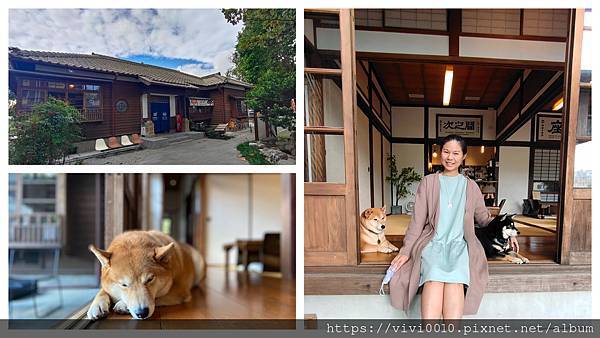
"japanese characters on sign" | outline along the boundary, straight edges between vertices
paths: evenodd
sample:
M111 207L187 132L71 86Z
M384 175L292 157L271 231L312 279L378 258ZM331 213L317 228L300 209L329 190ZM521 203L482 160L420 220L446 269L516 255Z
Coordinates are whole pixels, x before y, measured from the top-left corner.
M437 137L444 137L451 134L455 134L467 138L482 138L482 131L481 127L482 123L482 116L478 115L437 115Z
M190 102L190 106L214 106L214 100L210 98L189 98Z
M537 115L537 140L554 141L560 141L562 132L562 116L557 116Z

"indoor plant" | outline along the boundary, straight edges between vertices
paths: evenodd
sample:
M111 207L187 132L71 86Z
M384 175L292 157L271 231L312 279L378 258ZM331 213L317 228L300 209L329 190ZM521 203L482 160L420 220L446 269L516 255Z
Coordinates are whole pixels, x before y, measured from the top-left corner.
M412 183L421 181L421 175L415 171L414 167L405 167L398 170L396 163L396 159L395 155L388 155L387 160L388 161L389 175L385 180L388 181L392 184L392 190L393 198L395 195L395 202L392 208L392 214L402 214L402 207L399 205L400 199L406 197L412 193L408 190Z

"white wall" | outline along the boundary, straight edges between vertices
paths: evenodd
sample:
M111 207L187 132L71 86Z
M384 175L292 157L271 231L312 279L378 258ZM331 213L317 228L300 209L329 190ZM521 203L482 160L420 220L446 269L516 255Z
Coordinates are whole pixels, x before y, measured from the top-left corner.
M344 161L344 141L343 136L339 135L325 135L326 165L327 182L345 182ZM323 97L324 119L325 126L336 127L343 126L343 117L341 103L341 90L330 78L323 81Z
M383 207L382 192L382 178L381 171L382 165L381 146L381 135L379 131L374 127L372 128L373 148L373 183L374 207Z
M494 38L468 37L461 36L459 39L459 55L462 57L475 57L505 59L528 60L559 62L564 62L566 43L561 42L523 40L499 39Z
M531 121L528 121L527 123L523 125L520 129L508 138L507 141L524 141L529 142L531 137L530 133L531 131Z
M359 208L359 213L370 207L371 196L370 193L370 169L369 146L369 121L366 115L357 107L357 138L356 142L357 160L358 186Z
M357 30L355 37L356 52L375 52L388 53L411 54L432 55L447 56L449 48L449 36L435 35L402 33L387 32L367 31ZM320 28L318 27L316 31L317 35L317 48L328 50L340 50L340 34L339 29L327 28Z
M311 19L304 19L304 35L314 46L314 39L313 20Z
M429 138L436 138L436 115L440 114L457 115L482 115L483 117L482 125L483 139L486 140L496 140L496 111L494 110L458 109L454 108L429 108Z
M392 107L392 136L397 137L424 138L423 128L424 129L424 107Z
M398 170L405 167L414 167L417 172L423 175L424 153L424 146L417 144L406 144L394 143L392 146L393 153L396 157ZM400 200L400 203L403 207L403 213L405 210L406 203L414 200L414 195L408 197ZM416 191L418 184L416 183L411 186L410 190L414 194Z
M225 257L223 248L224 244L233 242L237 239L247 239L249 235L253 239L262 239L265 232L281 232L283 226L281 214L281 183L279 174L254 174L250 177L253 181L253 222L252 233L248 233L249 223L248 213L249 207L249 189L248 174L210 174L206 176L207 210L207 223L206 236L207 254L206 259L208 264L223 265ZM230 260L230 264L235 264L237 258L232 249Z
M501 213L516 213L520 214L522 211L522 200L528 197L529 150L529 147L500 147L499 168L499 172L498 203L503 199L507 199Z

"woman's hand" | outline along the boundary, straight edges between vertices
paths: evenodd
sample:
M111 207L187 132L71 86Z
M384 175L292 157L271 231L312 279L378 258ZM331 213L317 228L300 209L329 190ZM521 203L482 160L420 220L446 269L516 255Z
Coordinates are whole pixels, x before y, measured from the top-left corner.
M510 243L513 250L514 251L517 253L519 252L519 245L516 237L510 237Z
M398 253L391 263L390 268L391 266L392 271L396 272L397 271L408 261L409 257L405 255L399 255Z

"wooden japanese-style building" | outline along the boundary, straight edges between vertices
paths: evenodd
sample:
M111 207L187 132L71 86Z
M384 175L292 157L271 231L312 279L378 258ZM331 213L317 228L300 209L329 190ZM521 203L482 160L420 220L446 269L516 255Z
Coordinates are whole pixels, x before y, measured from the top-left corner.
M248 116L244 101L246 91L251 88L251 84L216 73L200 77L175 70L98 54L80 54L24 50L12 46L9 50L9 88L16 96L16 109L18 113L31 111L33 106L46 101L49 96L67 101L81 112L84 138L88 140L140 133L146 121L153 121L154 133L165 133L183 129L177 127L178 115L181 121L187 120L215 124L228 123L231 119L246 120Z

